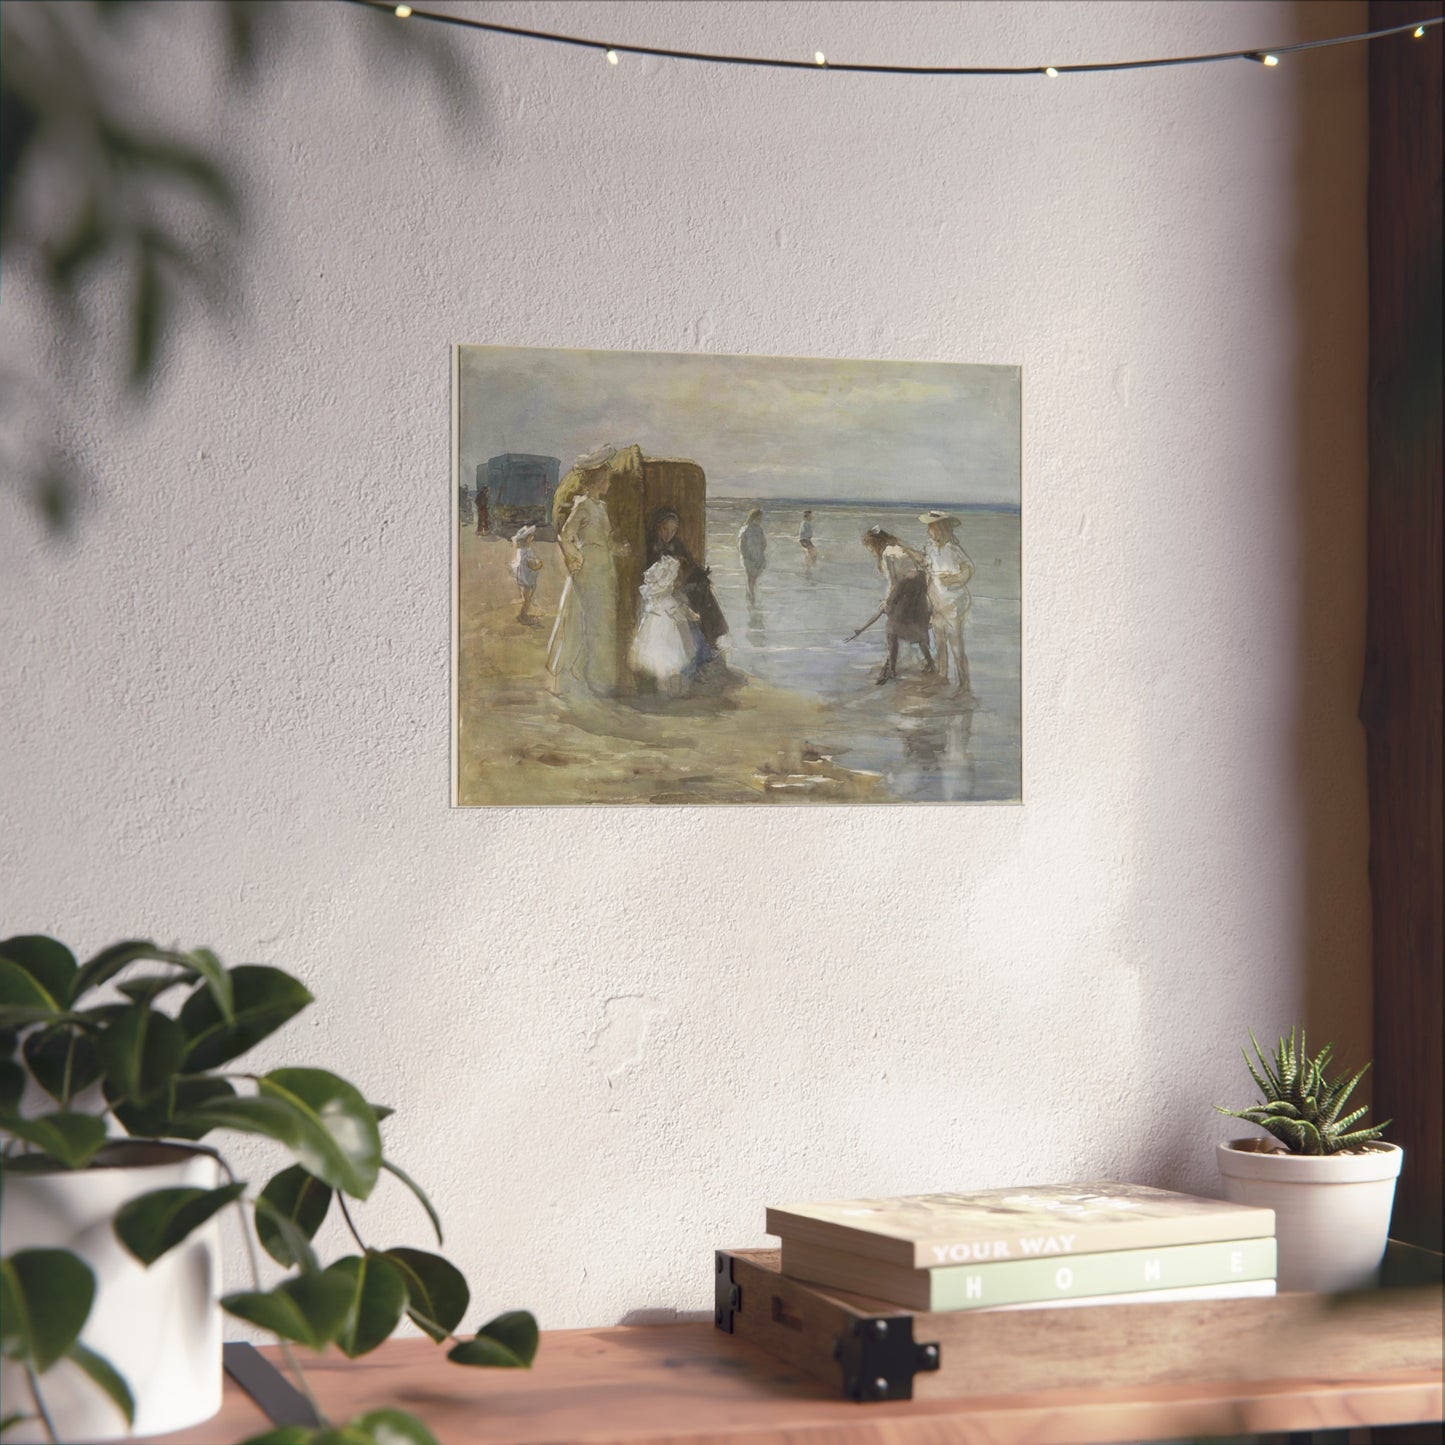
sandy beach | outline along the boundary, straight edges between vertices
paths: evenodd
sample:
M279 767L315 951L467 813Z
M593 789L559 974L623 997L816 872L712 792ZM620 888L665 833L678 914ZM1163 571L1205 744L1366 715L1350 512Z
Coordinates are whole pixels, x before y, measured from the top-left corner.
M884 802L893 800L880 774L845 768L829 754L828 707L821 701L734 672L727 686L705 695L672 700L645 696L571 703L552 694L544 658L566 575L556 543L539 542L534 549L543 563L534 600L535 626L517 622L518 594L508 569L513 549L505 537L478 535L469 527L459 534L460 631L456 660L458 691L458 802L463 805L555 805L561 803L649 803Z

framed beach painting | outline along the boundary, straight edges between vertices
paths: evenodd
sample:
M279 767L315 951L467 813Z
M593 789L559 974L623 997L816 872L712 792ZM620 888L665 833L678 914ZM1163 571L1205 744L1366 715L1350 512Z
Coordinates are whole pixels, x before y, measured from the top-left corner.
M454 802L460 806L945 804L1021 802L1021 371L1012 366L458 346L453 355Z

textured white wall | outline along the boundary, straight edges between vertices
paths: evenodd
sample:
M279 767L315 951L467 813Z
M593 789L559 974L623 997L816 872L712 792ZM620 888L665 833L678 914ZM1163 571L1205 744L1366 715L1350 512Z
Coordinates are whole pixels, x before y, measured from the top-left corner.
M634 1310L706 1308L713 1246L760 1243L767 1201L1114 1175L1213 1191L1214 1103L1240 1100L1245 1028L1274 1034L1305 1008L1353 1060L1369 1048L1364 748L1354 717L1364 621L1364 53L1076 79L895 79L703 69L453 34L478 112L357 43L383 17L308 3L251 96L220 86L207 26L186 6L154 38L154 111L221 146L248 183L253 206L233 325L192 318L148 412L126 411L100 382L66 399L95 488L73 542L57 545L8 490L0 500L4 787L0 795L0 915L6 931L54 930L84 950L138 931L296 970L321 1001L259 1058L330 1065L394 1107L392 1154L432 1189L481 1310L531 1305L548 1327L611 1322ZM452 811L448 806L448 345L454 342L1020 363L1025 371L1025 806L949 809ZM486 17L638 42L841 59L1060 62L1222 49L1364 28L1364 5L927 3L823 4L476 4ZM11 362L41 369L52 342L32 299L10 284L0 318ZM411 1198L385 1184L361 1214L380 1244L427 1240Z

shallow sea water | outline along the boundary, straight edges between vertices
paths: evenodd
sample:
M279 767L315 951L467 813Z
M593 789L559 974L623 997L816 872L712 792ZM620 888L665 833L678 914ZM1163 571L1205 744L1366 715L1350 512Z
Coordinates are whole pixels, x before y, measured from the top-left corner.
M756 605L749 606L736 537L753 502L718 499L707 504L707 558L716 594L729 623L731 665L773 684L818 697L831 705L827 736L818 738L844 766L882 773L893 795L907 801L1018 801L1021 797L1021 532L1018 512L960 510L959 540L975 566L965 640L976 704L965 708L922 673L918 649L904 643L900 651L901 679L881 687L874 684L887 651L883 620L851 642L844 639L875 612L885 593L884 581L860 539L867 528L879 524L921 550L927 538L920 505L763 503L768 564L758 584ZM797 535L804 504L812 507L817 563L809 569Z

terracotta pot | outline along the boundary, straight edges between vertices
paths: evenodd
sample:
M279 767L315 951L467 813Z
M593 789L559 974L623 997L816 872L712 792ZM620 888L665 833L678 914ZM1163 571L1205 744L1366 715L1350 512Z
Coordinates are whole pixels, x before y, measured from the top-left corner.
M1375 1140L1358 1153L1312 1156L1278 1152L1272 1139L1248 1138L1218 1144L1217 1155L1226 1199L1275 1211L1279 1290L1332 1292L1368 1286L1384 1254L1403 1151L1396 1145Z
M7 1255L25 1248L66 1248L86 1260L96 1276L96 1296L80 1341L107 1358L128 1384L136 1405L134 1435L160 1434L201 1423L219 1411L222 1391L219 1224L215 1217L147 1269L121 1245L110 1223L126 1201L156 1189L189 1186L211 1189L220 1184L215 1158L182 1145L120 1141L104 1149L86 1169L6 1167L0 1221L0 1252ZM40 1378L41 1394L62 1441L106 1441L129 1435L123 1415L99 1387L68 1361L60 1360ZM6 1360L0 1368L0 1394L8 1410L31 1410L22 1366ZM35 1420L6 1432L6 1444L45 1440L42 1425Z

